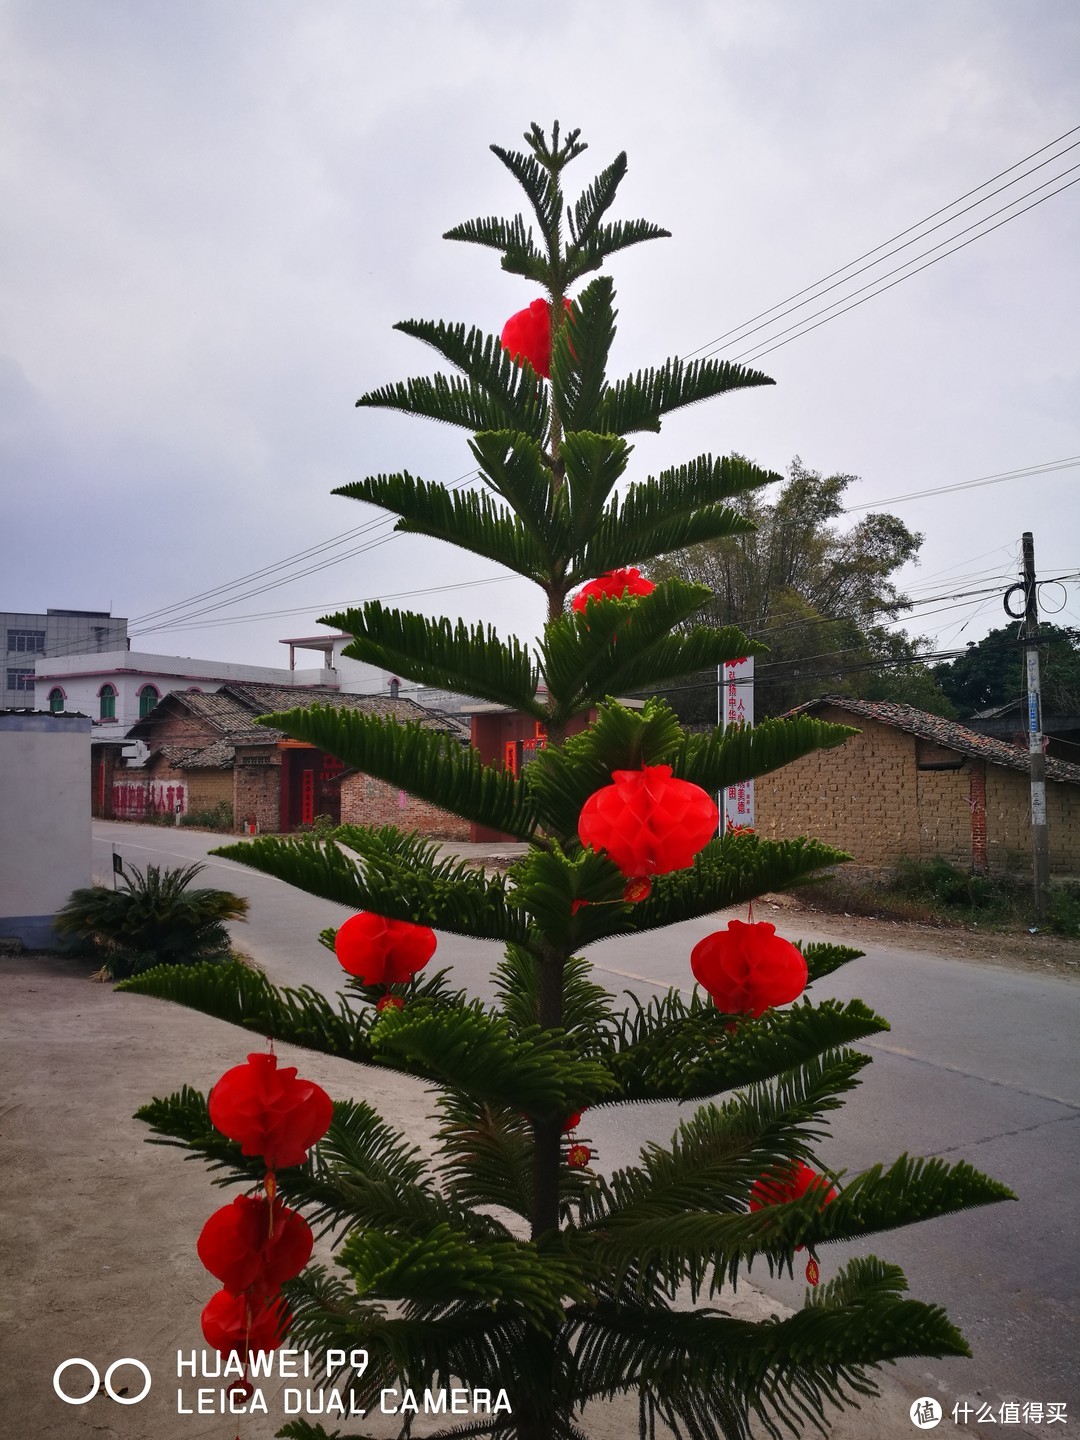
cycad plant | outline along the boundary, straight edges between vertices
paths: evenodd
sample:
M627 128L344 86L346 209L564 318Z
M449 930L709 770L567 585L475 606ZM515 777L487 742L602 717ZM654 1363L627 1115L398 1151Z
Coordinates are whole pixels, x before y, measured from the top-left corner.
M336 1006L311 989L278 989L250 968L152 973L127 988L179 1001L263 1035L420 1077L437 1091L437 1147L422 1155L363 1103L344 1099L310 1161L278 1174L280 1196L337 1236L337 1272L313 1266L287 1287L294 1343L321 1354L364 1347L371 1361L354 1394L455 1385L506 1393L511 1411L469 1416L439 1434L570 1440L588 1436L593 1401L633 1396L642 1433L735 1440L758 1418L773 1435L873 1392L870 1369L897 1356L966 1354L964 1342L939 1308L904 1297L904 1275L872 1257L837 1267L794 1317L763 1324L732 1320L707 1302L755 1262L790 1273L796 1253L1004 1198L1008 1192L967 1165L902 1158L853 1177L808 1175L827 1120L868 1060L849 1047L888 1026L860 1001L802 1000L789 1008L721 1007L696 991L624 1007L592 981L587 953L593 943L669 926L791 885L842 857L810 839L769 844L750 834L717 835L677 871L635 877L577 834L582 808L619 773L663 767L712 795L851 733L803 716L705 736L684 734L665 705L623 706L613 699L755 650L736 629L683 628L709 592L674 579L636 596L616 582L580 608L566 606L574 587L680 547L736 533L744 524L727 501L775 478L743 460L705 455L624 488L634 432L657 431L669 411L769 379L732 363L669 361L613 383L606 373L616 323L612 282L603 274L576 288L614 252L665 233L650 223L606 218L627 165L620 155L568 206L562 172L585 148L578 136L531 128L521 153L491 147L525 191L533 217L473 220L446 236L487 246L543 293L551 353L515 360L494 337L456 323L409 321L398 328L433 346L452 371L376 389L359 402L466 427L481 483L465 493L403 473L369 477L338 492L396 513L399 531L440 538L526 577L545 592L548 618L539 645L370 603L327 620L355 636L348 654L403 676L509 707L543 723L548 743L518 776L426 729L336 708L289 711L267 722L417 796L527 843L508 874L491 876L446 858L417 835L345 825L333 838L262 839L218 852L357 910L504 944L493 1005L470 999L443 974L390 987L396 1004L376 1009L385 988L352 980ZM647 1145L638 1165L607 1175L564 1132L581 1110L662 1100L703 1102L667 1145ZM212 1130L203 1096L190 1089L139 1112L160 1137L202 1155L226 1183L258 1184L264 1166ZM820 945L803 949L811 985L858 952ZM307 1440L327 1432L301 1419L279 1433Z
M163 965L194 965L226 958L230 952L231 940L225 922L247 917L248 900L221 889L188 887L205 866L197 863L172 869L149 864L144 871L131 865L116 890L100 885L76 889L53 921L58 934L103 960L99 974L101 979L117 979Z

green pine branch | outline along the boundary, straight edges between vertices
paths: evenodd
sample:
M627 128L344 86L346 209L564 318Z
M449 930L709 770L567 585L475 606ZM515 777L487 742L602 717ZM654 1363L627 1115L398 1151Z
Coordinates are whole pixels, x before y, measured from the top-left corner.
M594 1103L612 1090L614 1081L605 1066L580 1057L567 1048L560 1031L535 1029L514 1035L504 1018L482 1010L477 1003L454 1010L430 1012L415 1004L402 1010L384 1011L372 1039L379 1053L407 1062L448 1089L536 1116L563 1118L581 1105Z
M564 964L562 974L562 1028L567 1044L583 1057L600 1059L610 1052L618 1030L611 994L591 979L592 965L581 956L571 956ZM497 1006L514 1034L521 1034L540 1023L540 963L526 947L509 944L493 975Z
M503 256L502 267L505 271L522 275L543 285L549 275L548 260L535 244L532 230L519 214L508 221L497 217L484 217L461 223L444 233L442 238L476 244L500 251Z
M350 1235L339 1255L340 1262L351 1272L363 1297L445 1304L447 1300L464 1299L514 1307L532 1324L545 1331L555 1330L564 1319L563 1297L585 1302L591 1298L576 1266L557 1256L541 1254L530 1241L482 1239L442 1222L428 1228L424 1235L403 1236L369 1229Z
M684 362L674 357L659 368L650 368L616 383L606 396L601 406L601 430L622 435L641 430L658 430L663 416L676 409L738 389L776 383L763 373L733 363L710 360Z
M618 221L597 227L587 241L567 247L565 273L566 283L571 284L584 274L599 268L607 257L632 246L650 240L670 237L671 232L649 221L639 219L628 221Z
M474 748L461 746L458 741L420 721L402 724L391 717L382 717L343 707L317 705L260 717L260 723L277 728L343 760L349 766L476 823L526 839L536 830L525 785L512 774L486 765Z
M689 869L655 877L649 898L635 906L629 919L617 918L607 934L662 927L749 902L763 894L785 890L809 879L814 873L852 858L848 855L812 839L802 838L775 842L763 840L756 835L729 835L710 841Z
M714 794L737 782L769 773L818 750L837 747L858 732L850 727L826 722L807 715L766 719L753 726L737 726L703 735L685 735L671 762L679 776Z
M571 324L560 327L556 335L552 353L551 380L555 404L567 435L582 431L596 432L599 408L605 389L607 363L615 332L614 288L610 277L598 276L580 292L574 305Z
M528 527L511 511L494 504L487 493L451 491L441 484L432 484L405 473L373 476L338 488L333 493L377 505L401 517L394 528L397 532L423 535L439 539L497 563L538 583L542 583L550 562Z
M356 609L320 618L320 623L339 627L355 637L342 653L428 685L507 705L543 719L546 712L535 696L539 676L530 652L514 637L504 643L492 628L480 624L470 627L460 620L454 625L446 618L433 619L416 613L387 608L376 600Z
M509 430L476 433L469 445L484 481L509 504L530 532L545 555L559 558L552 561L553 573L561 573L571 542L568 516L564 498L554 490L543 449L530 436Z
M456 1203L465 1206L497 1206L530 1220L533 1199L532 1166L533 1161L532 1128L525 1115L508 1107L453 1092L440 1097L439 1153L441 1175Z
M740 1422L730 1416L726 1427L697 1432L710 1440L743 1434L752 1414L772 1436L800 1432L805 1421L822 1430L827 1407L851 1406L878 1392L866 1373L867 1368L910 1355L963 1356L971 1352L940 1308L901 1298L906 1285L902 1272L871 1258L851 1262L829 1304L818 1304L784 1319L758 1323L734 1320L713 1312L687 1313L650 1307L608 1306L574 1310L572 1318L579 1336L578 1363L594 1394L616 1393L632 1384L678 1406L680 1396L699 1395L736 1407ZM889 1287L879 1278L888 1271Z
M353 1011L341 996L336 1007L324 996L308 985L298 989L273 986L264 974L239 961L222 964L208 963L188 967L160 966L120 982L116 989L170 1001L245 1029L260 1037L267 1037L362 1063L376 1063L370 1037L374 1011Z
M760 653L762 647L735 628L713 629L697 627L687 633L676 629L708 599L707 588L672 579L661 583L649 594L633 599L588 599L585 611L569 611L547 624L540 648L541 662L552 700L554 718L569 716L622 689L636 689L691 672L707 664L719 664L734 654Z
M448 376L437 373L430 377L415 377L381 386L361 396L355 403L358 408L382 408L462 427L472 432L516 427L520 406L511 406L480 384L454 375ZM537 425L537 438L542 433Z
M540 439L546 434L548 415L546 395L530 373L511 359L498 336L487 334L474 327L440 321L409 320L397 323L394 328L428 344L476 384L497 398L509 414L515 415L514 428Z
M740 1272L761 1257L771 1273L791 1272L797 1247L855 1238L1015 1197L1005 1186L986 1177L964 1161L951 1165L938 1159L915 1161L904 1155L887 1172L879 1165L856 1177L833 1200L823 1206L820 1195L810 1191L799 1199L744 1213L687 1212L680 1214L614 1214L605 1219L603 1232L579 1231L566 1236L567 1248L584 1247L592 1264L604 1263L620 1274L632 1269L654 1271L671 1287L708 1272L710 1290L736 1282Z
M677 1024L658 1024L650 1007L644 1007L636 1017L630 1013L619 1050L608 1063L618 1087L615 1098L621 1101L668 1099L679 1100L706 1099L737 1088L772 1079L790 1069L889 1029L888 1023L858 999L843 1003L830 999L814 1005L807 1000L786 1009L772 1009L755 1019L725 1015L708 1002L685 1013Z
M335 833L341 843L309 837L262 837L217 848L214 853L275 877L323 899L386 916L478 938L525 941L528 926L519 906L508 894L504 876L489 877L466 862L440 856L438 843L388 827L341 826Z

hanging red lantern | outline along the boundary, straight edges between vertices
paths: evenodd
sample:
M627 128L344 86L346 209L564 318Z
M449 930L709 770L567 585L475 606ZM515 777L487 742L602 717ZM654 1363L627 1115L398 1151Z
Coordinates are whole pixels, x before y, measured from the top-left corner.
M376 1011L381 1013L388 1009L404 1010L404 1001L402 997L390 994L385 994L376 1002Z
M303 1216L276 1201L272 1208L269 1198L240 1195L208 1218L197 1241L198 1258L232 1296L249 1292L253 1298L264 1298L277 1292L282 1284L298 1275L310 1259L313 1246L312 1231Z
M822 1207L837 1198L837 1192L828 1179L803 1162L799 1161L783 1169L765 1173L756 1180L751 1189L748 1208L752 1212L774 1205L788 1203L799 1199L809 1192L821 1192L821 1203Z
M651 593L656 587L654 583L642 575L636 567L630 567L606 572L585 584L572 599L572 610L584 612L589 600L633 598Z
M568 1133L573 1131L580 1122L582 1111L574 1113L567 1117L562 1126L562 1133Z
M344 922L337 932L335 940L335 952L344 969L368 985L403 983L409 980L428 963L437 946L436 936L429 927L378 915L372 912L361 912Z
M533 301L527 308L512 315L505 324L501 333L501 345L518 365L524 360L528 361L536 373L544 378L550 378L551 345L551 317L550 302L541 298ZM564 299L564 308L572 316L572 307L569 299Z
M277 1057L272 1054L251 1054L246 1063L229 1069L212 1088L208 1100L209 1117L214 1126L229 1138L240 1143L245 1156L262 1155L270 1171L303 1163L311 1146L324 1135L332 1119L333 1107L329 1095L314 1082L298 1079L295 1067L277 1068Z
M281 1345L292 1318L282 1299L254 1301L248 1296L230 1294L226 1289L215 1294L202 1311L201 1321L204 1338L210 1347L224 1354L236 1352L246 1364L249 1352L270 1352Z
M606 853L626 876L643 877L687 868L717 830L719 816L716 804L700 786L673 777L670 765L644 766L638 770L614 771L611 785L598 790L586 801L579 818L578 834L582 844Z
M567 1164L574 1168L585 1168L591 1160L591 1151L589 1147L578 1142L569 1147L567 1154Z
M805 988L808 978L806 961L798 949L788 941L775 935L775 926L766 922L746 923L733 918L725 930L713 932L698 943L691 952L691 966L694 976L710 995L718 1009L728 1014L747 1014L755 1018L771 1007L793 1001Z

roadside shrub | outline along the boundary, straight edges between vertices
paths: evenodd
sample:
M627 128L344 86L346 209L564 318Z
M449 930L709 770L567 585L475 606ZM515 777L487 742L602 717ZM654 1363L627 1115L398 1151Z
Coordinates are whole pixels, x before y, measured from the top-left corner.
M1080 937L1080 881L1067 881L1051 887L1048 899L1048 924L1055 933L1067 936Z
M117 890L98 885L75 890L56 918L55 929L78 951L101 959L98 978L115 981L162 964L185 965L229 959L231 941L224 922L247 917L248 900L223 890L187 888L205 867L199 863L171 870L150 864L142 871L132 866Z
M229 833L234 830L234 814L232 805L226 801L220 801L211 808L190 811L179 819L181 826L185 826Z
M307 823L302 823L296 827L295 833L311 836L317 839L331 838L340 826L328 814L320 814L315 816L314 821Z

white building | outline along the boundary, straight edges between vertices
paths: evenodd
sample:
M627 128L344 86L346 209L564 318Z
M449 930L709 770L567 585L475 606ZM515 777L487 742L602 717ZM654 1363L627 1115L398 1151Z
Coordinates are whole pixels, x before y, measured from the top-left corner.
M340 689L333 669L290 670L121 650L98 654L77 654L36 660L33 702L37 709L54 713L79 712L92 718L92 743L123 742L127 731L151 711L165 694L177 691L214 691L227 681L253 681L279 685L315 686L333 690ZM146 754L143 748L134 741L126 753L139 764Z

